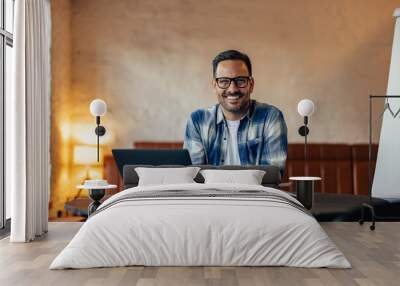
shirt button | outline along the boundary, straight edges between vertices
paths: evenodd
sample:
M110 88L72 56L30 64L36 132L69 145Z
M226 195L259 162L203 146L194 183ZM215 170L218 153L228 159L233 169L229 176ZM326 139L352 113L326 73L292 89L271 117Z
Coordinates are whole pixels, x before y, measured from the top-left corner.
M222 158L221 162L223 163L224 161Z
M224 140L226 140L226 137L224 137Z

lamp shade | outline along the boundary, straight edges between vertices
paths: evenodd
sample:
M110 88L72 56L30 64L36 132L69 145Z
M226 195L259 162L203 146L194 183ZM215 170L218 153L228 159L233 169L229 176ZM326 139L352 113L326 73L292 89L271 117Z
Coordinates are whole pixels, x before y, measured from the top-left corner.
M103 116L106 114L107 110L107 106L105 102L106 101L104 101L100 99L96 99L92 101L90 105L90 111L93 116Z
M75 145L73 149L73 163L76 165L93 165L98 164L97 160L96 159L97 148L94 146L79 145Z
M311 116L313 113L315 108L314 104L311 100L307 99L302 99L298 104L297 109L299 114L304 117L307 116Z

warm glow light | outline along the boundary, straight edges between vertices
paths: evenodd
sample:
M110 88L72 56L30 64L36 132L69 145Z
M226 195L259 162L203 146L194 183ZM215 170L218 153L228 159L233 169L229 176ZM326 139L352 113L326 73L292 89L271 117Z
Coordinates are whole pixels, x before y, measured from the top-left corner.
M95 128L95 124L93 123L82 123L84 122L77 124L73 124L73 137L78 143L87 144L93 144L93 145L97 143L97 138L95 132L94 133Z
M59 148L60 152L60 162L63 164L68 165L68 164L70 160L70 148L69 144L63 142Z
M74 145L73 157L73 161L75 165L91 165L102 164L102 162L97 163L97 148L94 146L88 146L76 145L75 147ZM100 150L100 159L101 161L103 157L101 147Z
M93 179L102 179L102 172L98 170L94 169L90 169L89 174L90 174L90 178Z
M67 168L65 167L61 167L59 173L59 179L61 184L68 184L68 183L70 179L69 173Z
M96 123L96 119L89 113L87 104L82 105L78 104L73 107L66 106L61 110L57 111L57 115L54 119L56 122L52 126L52 131L55 135L55 140L51 142L53 148L52 153L55 159L52 163L52 183L54 186L52 189L50 215L51 218L56 218L60 213L64 213L64 203L74 198L79 192L81 196L85 196L85 190L78 191L75 187L87 178L94 179L102 179L103 173L104 155L110 153L110 147L114 145L115 136L108 124L107 117L102 119L101 123L107 130L106 135L99 137L100 149L100 162L97 162L97 137L95 133ZM95 109L96 114L105 114L106 110Z
M61 123L60 126L61 138L62 136L63 141L65 141L69 139L71 134L70 125L68 122L63 122L65 123Z
M95 121L94 121L90 123L85 123L83 122L72 124L72 128L73 132L72 136L74 140L78 143L90 145L94 145L97 144L97 137L95 133L95 127L96 129ZM111 142L112 142L113 136L112 131L108 129L105 135L100 137L100 144L107 144Z

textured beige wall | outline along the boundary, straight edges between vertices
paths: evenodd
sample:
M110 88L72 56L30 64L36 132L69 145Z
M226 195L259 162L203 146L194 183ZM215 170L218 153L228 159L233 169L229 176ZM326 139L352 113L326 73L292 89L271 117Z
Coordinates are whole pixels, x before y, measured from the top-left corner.
M98 97L105 99L110 107L110 112L105 118L107 126L114 134L113 146L131 146L132 140L182 140L186 118L194 109L211 105L216 101L211 90L211 59L220 51L232 48L241 50L249 54L253 62L256 83L253 98L276 105L284 112L289 130L289 142L302 141L296 131L302 120L296 112L297 102L303 98L310 98L316 103L317 110L311 121L312 132L310 138L311 142L367 142L368 93L385 93L394 25L392 14L395 7L400 6L400 1L361 0L245 1L144 1L74 0L72 20L72 103L77 106L71 116L76 121L88 119L87 110L79 107L87 106L91 99Z

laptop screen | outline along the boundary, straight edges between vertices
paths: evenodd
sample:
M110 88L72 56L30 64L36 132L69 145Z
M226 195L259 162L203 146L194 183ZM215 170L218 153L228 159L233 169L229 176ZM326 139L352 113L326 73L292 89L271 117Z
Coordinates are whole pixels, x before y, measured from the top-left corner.
M123 174L123 166L126 165L187 165L192 165L189 152L185 149L113 149L112 153L122 178Z

